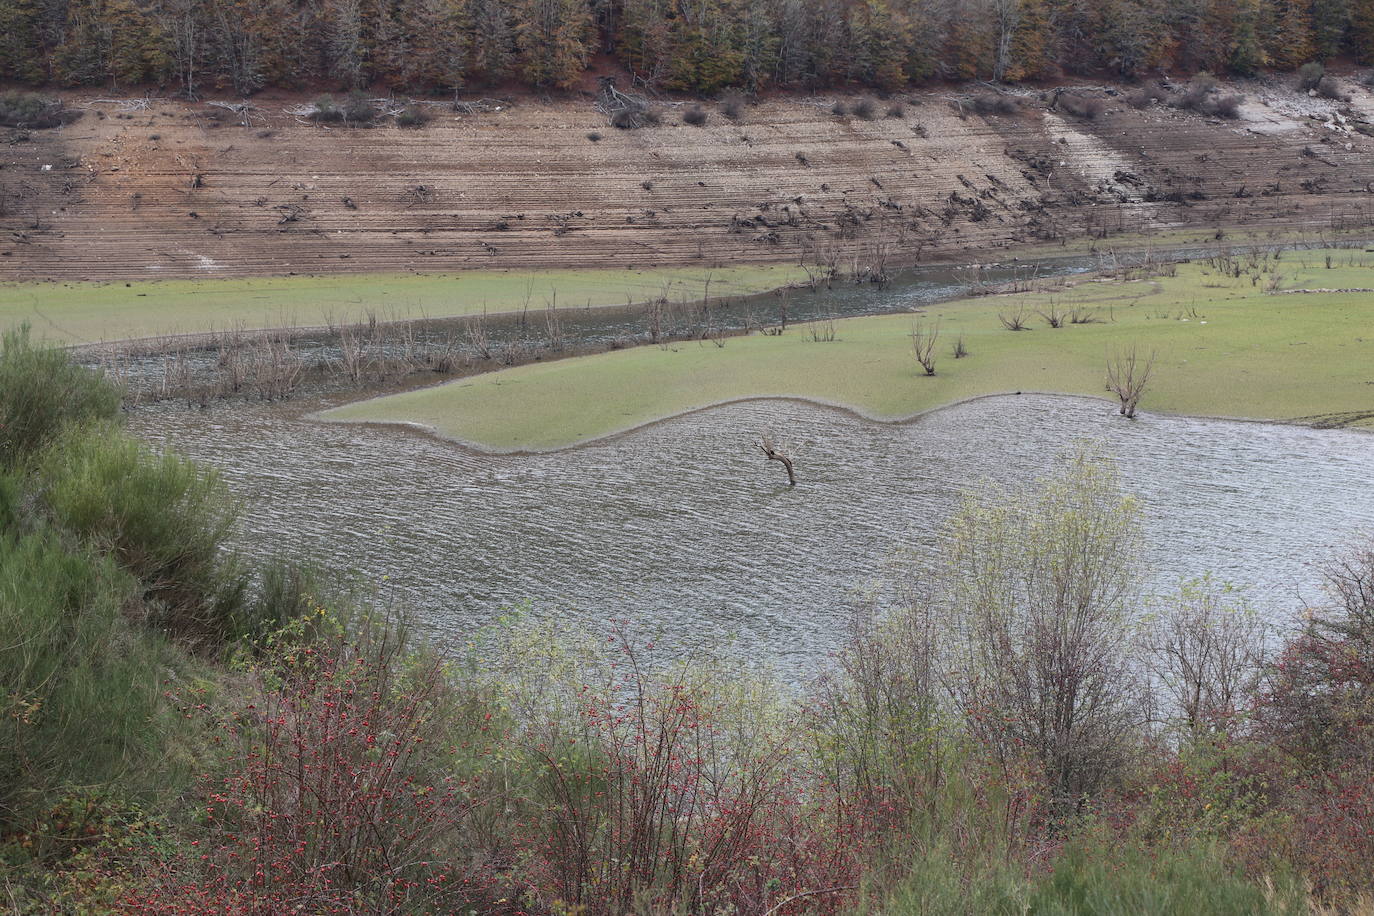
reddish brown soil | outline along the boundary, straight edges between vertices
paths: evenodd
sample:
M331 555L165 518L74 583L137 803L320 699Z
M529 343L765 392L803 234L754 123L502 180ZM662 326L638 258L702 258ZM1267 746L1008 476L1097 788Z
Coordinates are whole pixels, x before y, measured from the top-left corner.
M843 119L831 115L828 100L774 99L748 108L738 124L714 111L704 129L680 124L681 106L667 106L663 125L630 132L612 129L587 99L546 102L522 98L500 111L461 116L444 110L424 129L323 127L286 113L303 99L260 97L250 126L217 122L207 106L163 100L128 114L111 103L72 98L85 117L57 131L10 132L0 148L0 279L115 279L364 271L447 271L466 268L615 267L804 259L847 267L858 261L974 256L1090 234L1223 225L1288 231L1369 226L1374 193L1374 140L1357 132L1326 128L1315 119L1274 115L1253 98L1245 121L1218 121L1167 109L1136 111L1116 101L1097 122L1047 113L1042 102L1013 117L957 117L944 90L915 95L903 118ZM1352 117L1373 107L1368 91L1353 87Z

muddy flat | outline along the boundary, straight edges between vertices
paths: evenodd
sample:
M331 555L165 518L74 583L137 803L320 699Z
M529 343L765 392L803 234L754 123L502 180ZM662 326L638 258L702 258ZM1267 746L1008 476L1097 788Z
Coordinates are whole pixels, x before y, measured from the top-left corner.
M905 95L900 115L883 103L875 120L834 116L830 98L786 98L746 107L738 122L713 109L704 128L681 123L685 103L665 102L663 125L631 131L611 129L589 99L515 99L498 109L465 115L435 104L435 119L421 129L319 126L297 115L304 99L273 93L255 97L244 124L217 108L174 100L112 101L70 96L85 116L61 129L10 133L0 148L3 206L0 216L0 280L134 281L151 279L592 267L621 270L668 266L806 262L835 268L970 256L993 258L1027 248L1182 229L1247 227L1258 233L1341 232L1368 225L1374 178L1374 140L1360 131L1374 96L1350 82L1351 103L1324 102L1258 84L1237 85L1247 99L1240 119L1227 121L1157 106L1137 111L1113 96L1104 115L1087 121L1051 109L1033 92L1020 114L980 116L950 103L965 90L930 90Z

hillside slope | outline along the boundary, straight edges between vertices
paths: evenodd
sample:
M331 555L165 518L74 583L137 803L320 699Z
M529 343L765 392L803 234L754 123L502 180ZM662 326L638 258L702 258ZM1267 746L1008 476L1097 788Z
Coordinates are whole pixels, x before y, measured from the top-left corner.
M79 121L54 131L11 132L0 148L0 280L102 280L480 268L613 267L805 260L840 267L974 256L1079 238L1200 226L1280 231L1350 229L1369 225L1374 192L1374 140L1357 129L1374 111L1374 94L1345 80L1350 104L1311 99L1275 82L1228 86L1246 96L1239 120L1226 121L1159 106L1136 110L1111 93L1104 113L1091 121L1052 110L1033 92L1021 114L961 117L952 102L974 91L934 90L908 94L901 118L880 102L875 120L834 116L830 98L777 98L746 108L738 123L713 110L704 128L682 124L683 104L665 104L663 125L632 131L610 129L589 99L521 100L469 116L435 105L436 119L422 129L321 127L290 113L302 100L280 95L256 96L248 125L216 119L224 110L174 100L124 103L74 97L67 104L88 109Z

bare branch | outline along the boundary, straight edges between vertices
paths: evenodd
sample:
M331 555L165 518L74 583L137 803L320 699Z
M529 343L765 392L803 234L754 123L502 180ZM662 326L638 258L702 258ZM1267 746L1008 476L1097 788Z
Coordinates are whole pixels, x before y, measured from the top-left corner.
M1138 404L1148 384L1156 357L1155 351L1151 351L1148 357L1142 360L1136 347L1133 343L1129 348L1114 356L1109 356L1107 362L1107 389L1116 394L1120 402L1120 414L1128 418L1134 418Z
M765 436L756 444L763 452L768 460L780 461L785 467L788 477L790 487L795 487L796 481L793 463L789 456L777 450L774 445L772 438Z
M925 371L925 376L932 376L936 374L935 366L936 362L935 349L939 336L938 324L928 326L922 321L913 322L911 334L914 355L916 360Z

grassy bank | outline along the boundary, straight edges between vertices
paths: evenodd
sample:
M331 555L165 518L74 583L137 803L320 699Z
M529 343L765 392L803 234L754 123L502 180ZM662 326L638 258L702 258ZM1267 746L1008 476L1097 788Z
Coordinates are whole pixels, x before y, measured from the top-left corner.
M1374 289L1374 256L1355 249L1213 259L1161 269L1162 274L1109 281L1081 280L1042 292L960 300L921 313L836 321L834 341L819 342L812 326L790 326L784 334L729 338L721 348L709 341L647 347L512 369L418 391L343 406L322 414L327 420L417 423L445 436L491 450L554 450L714 403L753 396L790 396L843 405L877 419L898 419L975 396L1021 391L1055 392L1103 396L1107 356L1132 346L1159 354L1143 409L1163 412L1358 425L1374 423L1374 292L1293 292L1298 290ZM938 330L936 375L928 378L913 358L910 334L915 320ZM1008 331L1002 319L1023 315L1027 330ZM961 338L969 355L954 359L953 348ZM1046 316L1062 317L1062 327L1052 328Z
M647 270L470 271L457 274L378 274L152 281L131 284L43 283L0 285L0 329L29 321L37 336L67 344L245 328L311 327L366 319L370 312L380 320L449 317L543 307L553 301L561 308L620 305L666 296L671 300L734 296L763 292L805 279L805 273L791 265L763 265Z

